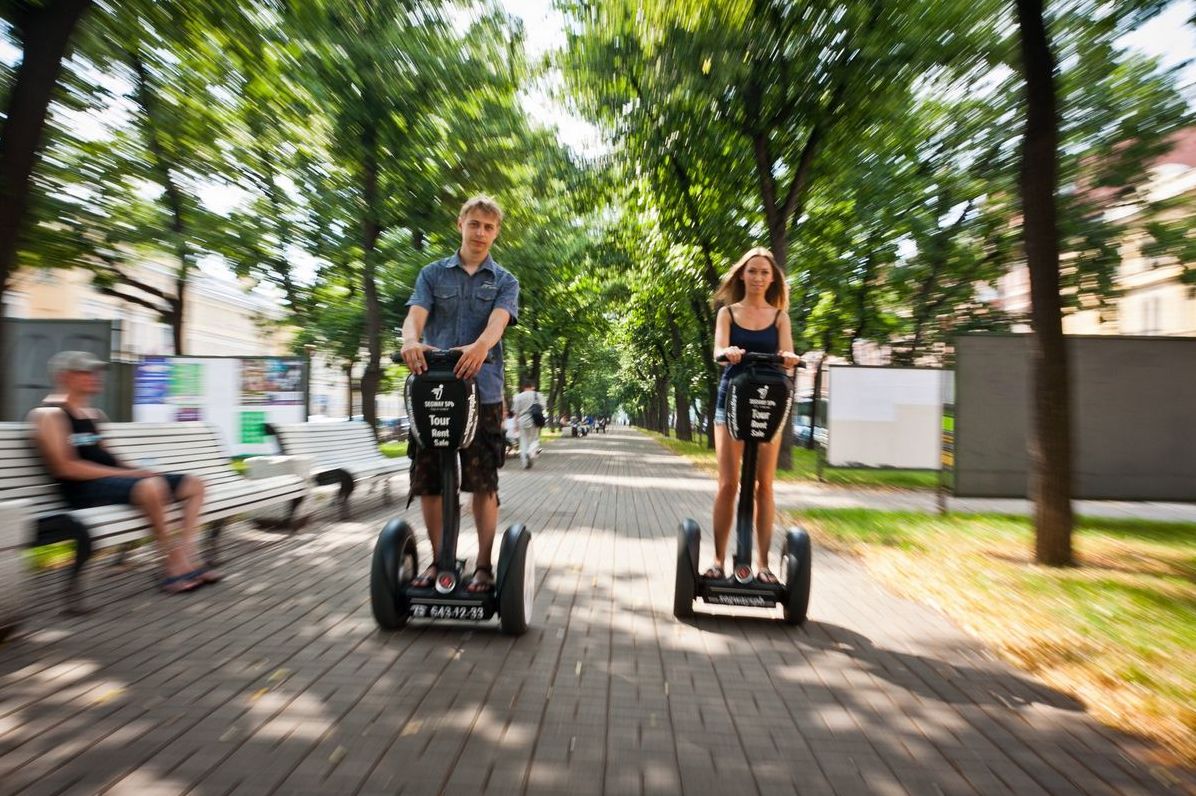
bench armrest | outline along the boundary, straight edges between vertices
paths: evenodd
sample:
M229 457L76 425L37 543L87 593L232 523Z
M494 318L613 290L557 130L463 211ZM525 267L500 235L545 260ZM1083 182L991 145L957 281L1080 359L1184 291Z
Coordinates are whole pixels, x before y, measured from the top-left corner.
M313 465L313 457L303 455L279 455L277 456L255 456L246 459L246 474L251 479L261 479L284 475L297 475L306 480L310 479Z
M24 549L31 543L33 535L33 516L28 503L24 501L0 501L0 637L20 622L29 594L27 579L28 574L24 559Z
M33 537L33 516L29 502L22 500L13 500L9 501L0 501L0 551L11 548L22 548L28 546Z

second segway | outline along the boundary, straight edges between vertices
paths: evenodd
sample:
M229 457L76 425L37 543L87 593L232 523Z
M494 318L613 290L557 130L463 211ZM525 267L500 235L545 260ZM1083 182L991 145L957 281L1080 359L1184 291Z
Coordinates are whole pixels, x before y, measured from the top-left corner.
M424 589L411 586L419 569L414 532L404 520L395 517L386 524L375 543L370 579L371 605L378 625L387 630L402 628L411 618L485 621L498 614L502 631L516 635L524 633L531 623L535 580L530 531L518 523L508 527L501 537L494 586L486 591L469 592L463 577L465 560L456 558L460 518L458 452L471 445L478 425L478 391L472 379L462 380L452 372L461 354L460 350L426 351L427 372L409 376L406 383L406 399L412 421L410 444L436 451L439 457L443 511L441 540L433 585Z
M731 438L744 442L741 468L736 531L737 548L734 554L732 575L717 579L699 577L701 531L694 519L686 519L680 528L675 586L674 615L681 619L694 616L694 603L699 598L708 604L768 608L781 604L787 624L800 624L806 620L811 583L811 546L808 534L800 528L791 528L787 531L782 550L783 583L763 583L753 576L754 502L758 450L759 444L770 442L787 425L793 392L793 381L778 368L785 360L778 354L745 353L742 359L745 369L730 380L727 393L727 425Z

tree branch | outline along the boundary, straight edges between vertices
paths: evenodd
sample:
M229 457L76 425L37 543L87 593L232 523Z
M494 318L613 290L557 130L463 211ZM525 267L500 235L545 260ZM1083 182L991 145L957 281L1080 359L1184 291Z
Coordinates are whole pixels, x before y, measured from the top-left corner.
M163 317L168 316L173 310L169 307L164 308L148 299L139 296L122 293L114 287L106 286L96 286L97 291L104 295L116 298L120 300L141 306L157 313Z

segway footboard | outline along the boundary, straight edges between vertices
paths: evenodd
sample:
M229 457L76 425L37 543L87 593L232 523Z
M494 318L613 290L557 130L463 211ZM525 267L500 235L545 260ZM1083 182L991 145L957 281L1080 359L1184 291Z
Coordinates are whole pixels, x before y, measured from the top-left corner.
M755 608L771 608L779 604L785 604L787 597L786 587L781 584L769 584L752 581L748 583L741 583L732 576L724 579L714 579L702 578L698 588L698 595L708 604Z

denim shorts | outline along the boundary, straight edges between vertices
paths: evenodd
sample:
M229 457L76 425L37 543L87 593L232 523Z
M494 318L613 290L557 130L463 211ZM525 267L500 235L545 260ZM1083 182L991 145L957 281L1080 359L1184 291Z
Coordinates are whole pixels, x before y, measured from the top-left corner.
M714 417L714 425L726 425L726 409L728 385L728 379L721 379L718 388Z
M66 502L73 510L108 505L132 504L132 492L137 484L148 476L110 476L86 481L61 481L61 491ZM169 473L160 475L166 480L173 497L177 497L178 491L186 474Z

